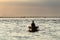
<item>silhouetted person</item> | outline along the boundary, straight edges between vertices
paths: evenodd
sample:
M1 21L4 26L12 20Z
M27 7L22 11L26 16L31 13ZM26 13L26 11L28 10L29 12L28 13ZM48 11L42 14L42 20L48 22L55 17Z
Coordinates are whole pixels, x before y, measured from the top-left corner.
M31 26L34 27L35 27L35 25L34 21L32 21Z
M37 32L38 31L37 27L38 28L35 24L34 21L34 19L31 24L31 26L29 26L29 32Z

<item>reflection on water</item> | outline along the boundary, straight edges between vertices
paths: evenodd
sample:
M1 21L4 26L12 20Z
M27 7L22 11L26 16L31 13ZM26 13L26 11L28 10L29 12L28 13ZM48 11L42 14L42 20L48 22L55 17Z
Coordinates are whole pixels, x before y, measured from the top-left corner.
M60 18L0 18L0 40L60 40ZM31 23L32 20L34 20L37 26L38 24L39 28L40 31L33 33L28 32L28 27Z

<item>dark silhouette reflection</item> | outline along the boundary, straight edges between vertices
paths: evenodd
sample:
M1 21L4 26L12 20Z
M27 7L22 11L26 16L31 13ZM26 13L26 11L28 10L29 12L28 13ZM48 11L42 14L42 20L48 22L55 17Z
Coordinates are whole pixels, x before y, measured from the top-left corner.
M31 26L29 26L29 32L37 32L38 30L38 26L35 25L34 20L33 20L31 24Z

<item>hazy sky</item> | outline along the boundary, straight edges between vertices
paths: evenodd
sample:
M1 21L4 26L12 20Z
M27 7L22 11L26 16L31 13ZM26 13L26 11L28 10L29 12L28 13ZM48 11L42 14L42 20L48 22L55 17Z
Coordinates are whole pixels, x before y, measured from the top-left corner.
M16 17L21 16L60 16L60 0L0 0L0 16L12 16L10 17L18 16Z

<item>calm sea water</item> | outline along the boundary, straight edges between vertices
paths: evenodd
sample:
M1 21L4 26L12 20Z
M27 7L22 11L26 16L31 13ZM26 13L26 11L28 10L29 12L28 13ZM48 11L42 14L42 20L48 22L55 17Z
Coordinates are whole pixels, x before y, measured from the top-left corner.
M60 40L60 18L0 18L0 40ZM36 26L39 26L39 29L40 31L33 33L28 32L28 25L29 27L32 21L33 20L34 20L36 24Z

